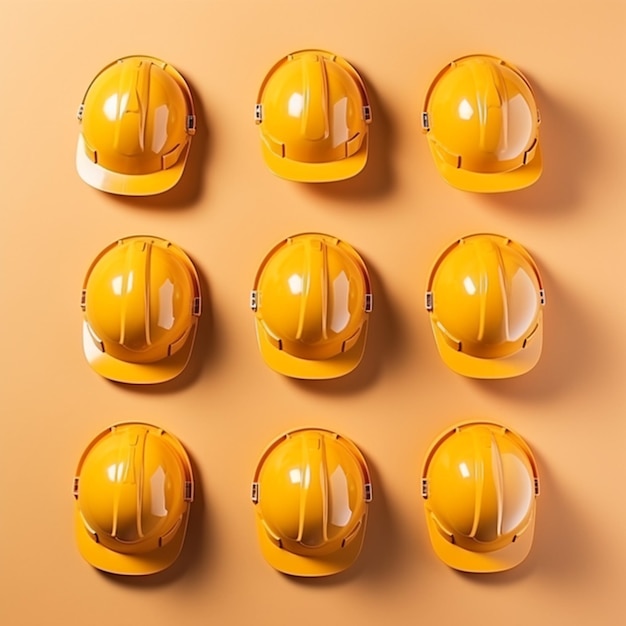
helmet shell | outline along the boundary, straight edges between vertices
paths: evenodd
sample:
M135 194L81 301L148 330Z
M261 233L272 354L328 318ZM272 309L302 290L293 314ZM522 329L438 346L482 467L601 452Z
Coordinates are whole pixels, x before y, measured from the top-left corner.
M539 491L538 473L535 460L528 446L519 436L503 426L488 422L467 422L448 430L439 437L428 453L422 475L427 523L434 550L443 561L452 567L466 571L499 571L513 567L523 560L530 551L535 520L535 499Z
M93 440L81 458L75 479L76 515L76 532L79 548L83 557L95 567L114 573L129 574L149 574L166 568L176 559L184 541L188 514L193 495L193 476L189 459L182 445L171 435L155 426L139 423L122 423L109 428Z
M257 275L253 292L259 344L263 356L270 367L286 375L302 378L332 378L351 372L360 362L365 346L368 316L371 305L371 292L368 272L362 259L350 245L331 236L313 233L305 233L288 238L272 249L263 262Z
M263 156L266 163L273 172L282 177L303 182L324 182L349 178L360 172L367 162L368 146L368 125L371 120L371 112L364 84L356 70L345 60L332 53L319 50L304 50L288 55L273 67L262 84L257 103L257 122L259 126Z
M542 171L542 160L539 148L539 130L540 118L532 88L522 73L514 66L496 57L485 55L470 55L454 61L440 72L430 87L424 108L424 126L435 163L440 172L450 184L464 190L486 192L510 191L528 186L538 179Z
M192 136L195 132L195 117L191 93L185 81L175 68L158 59L144 56L131 56L120 59L103 69L94 79L86 92L79 114L81 126L77 151L77 170L84 181L100 190L126 195L149 195L163 192L175 185L182 176Z
M200 308L200 287L196 270L187 255L175 245L156 237L136 236L120 240L107 247L93 262L85 279L83 291L83 303L85 332L83 342L86 356L93 368L107 378L124 382L162 382L180 373L188 361L193 345Z
M427 292L432 328L441 357L452 370L471 377L486 378L502 378L520 375L530 370L537 362L541 353L543 324L542 317L545 298L539 271L531 256L522 246L503 236L491 234L477 234L464 237L447 248L436 261L430 276Z
M366 524L368 503L371 498L371 484L366 463L361 453L352 442L334 433L321 429L302 429L288 433L274 442L264 454L257 468L254 481L258 531L263 553L268 562L277 569L286 573L303 576L321 576L335 573L349 567L357 557L362 545Z

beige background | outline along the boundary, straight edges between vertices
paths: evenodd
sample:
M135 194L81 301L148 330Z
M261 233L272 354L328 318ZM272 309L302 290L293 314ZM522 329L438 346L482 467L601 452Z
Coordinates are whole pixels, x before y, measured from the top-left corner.
M626 582L624 329L625 125L626 6L622 0L432 1L273 0L37 2L0 0L1 98L0 172L2 304L0 579L0 622L7 626L168 624L264 625L372 624L618 624ZM184 553L170 570L152 577L132 579L101 574L82 560L73 542L71 481L82 449L102 428L120 420L147 420L175 432L193 457L199 485ZM169 238L187 250L202 273L207 303L191 365L174 383L144 388L114 384L96 376L82 357L79 297L84 274L94 255L117 237L147 233ZM439 562L429 546L418 482L423 455L432 438L455 421L475 417L499 420L523 434L541 463L541 491L534 549L522 566L501 575L461 575ZM266 444L284 430L308 425L330 428L354 438L374 469L374 500L364 550L354 568L331 579L301 580L279 575L264 562L257 547L249 488L257 459ZM375 306L365 360L350 377L327 382L300 382L279 376L264 365L257 350L248 294L258 265L268 249L285 236L310 229L345 238L362 252L374 276ZM538 366L524 377L505 381L475 381L452 374L438 359L422 296L430 264L443 246L459 236L479 231L504 233L528 247L542 268L547 292L544 353ZM183 180L171 193L151 198L117 198L89 188L75 174L76 110L91 77L114 58L135 53L155 54L177 66L193 86L200 126ZM432 77L449 59L473 52L494 53L519 65L535 85L541 110L545 168L541 181L528 190L490 197L463 193L448 186L435 170L418 122L422 99ZM269 67L285 53L306 47L322 47L346 56L362 73L373 96L371 159L363 174L347 182L318 186L290 183L274 176L264 167L252 115L258 86Z

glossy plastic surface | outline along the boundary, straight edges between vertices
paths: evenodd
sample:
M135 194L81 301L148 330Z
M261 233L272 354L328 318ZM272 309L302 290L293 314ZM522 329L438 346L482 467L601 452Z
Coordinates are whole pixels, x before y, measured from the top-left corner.
M485 422L469 422L454 427L440 436L428 453L422 476L425 487L425 510L430 535L434 550L445 563L459 570L478 572L499 571L512 568L523 560L531 549L535 519L535 509L539 486L536 462L528 446L520 437L503 426Z
M268 562L279 571L298 576L322 576L336 573L349 567L358 556L364 537L371 486L367 465L362 455L352 442L329 431L314 429L303 429L286 434L271 445L261 459L255 475L257 524L262 551Z
M85 95L79 116L81 127L76 156L77 170L82 179L93 187L112 193L127 195L149 195L163 192L175 185L182 176L192 135L195 131L195 118L190 90L181 75L171 66L155 58L142 56L133 56L120 59L103 69L92 82Z
M193 498L193 478L191 466L184 448L173 436L154 426L140 423L123 423L112 427L99 435L88 447L80 460L75 479L76 514L76 535L80 553L94 567L113 573L135 575L155 573L171 565L181 550L185 535L190 504Z
M264 160L273 172L287 179L305 182L324 182L349 178L360 172L367 162L368 146L368 125L372 119L364 84L355 69L345 60L331 53L318 50L303 50L289 55L274 66L266 78L260 90L257 103L257 122L259 126Z
M308 233L294 236L282 242L269 253L261 265L255 282L257 335L261 352L268 365L282 374L299 378L332 378L346 374L357 366L362 357L367 333L368 304L371 300L369 276L363 260L349 244L327 235Z
M538 179L542 171L542 161L539 146L539 114L531 86L518 69L498 58L486 55L471 55L456 60L439 73L429 90L424 109L427 119L425 128L433 157L440 172L449 183L463 190L486 192L510 191L528 186Z
M466 237L454 243L439 258L431 274L427 291L431 294L431 324L441 357L451 369L463 375L481 378L500 378L520 375L534 367L540 357L542 344L542 314L544 297L540 275L534 261L523 247L505 237L489 234L478 234Z
M200 288L197 273L189 258L180 248L160 238L139 236L124 239L110 245L94 261L86 276L83 289L84 328L83 337L84 352L91 366L103 376L121 382L144 383L164 382L179 374L186 365L192 351L200 309Z

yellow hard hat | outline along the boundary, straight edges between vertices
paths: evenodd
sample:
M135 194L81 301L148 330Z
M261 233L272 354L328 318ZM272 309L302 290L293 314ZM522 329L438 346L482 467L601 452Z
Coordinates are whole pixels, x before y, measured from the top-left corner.
M366 461L356 445L348 439L324 429L301 429L289 432L276 440L267 448L257 466L252 487L252 497L256 510L256 522L262 554L270 565L283 573L306 577L331 575L347 569L358 557L364 540L369 504L372 498L372 486Z
M341 376L353 370L360 362L365 348L368 318L373 302L368 272L364 262L352 246L329 235L306 233L289 237L271 250L259 268L251 296L251 308L255 311L257 336L260 350L267 364L280 374L303 379L327 379Z
M157 194L172 188L180 179L184 170L192 137L196 129L196 119L191 92L183 77L175 68L161 60L147 56L129 56L120 59L105 67L91 83L79 108L80 131L76 154L76 167L81 178L90 185L100 190L117 194L138 196Z
M443 562L456 569L469 572L494 572L507 570L521 563L527 556L532 546L536 511L536 498L539 494L539 480L536 462L530 449L523 439L506 427L494 423L478 421L460 424L444 432L428 451L422 473L422 490L428 529L434 551Z
M194 343L198 318L201 312L201 299L199 278L191 260L178 246L157 237L136 236L118 240L103 250L94 261L88 271L83 285L81 305L84 312L83 335L84 354L92 368L106 378L127 383L157 383L169 380L181 373L189 360Z
M74 480L75 512L75 533L79 550L87 562L98 569L117 574L136 575L152 574L164 570L176 560L183 546L191 503L194 496L194 483L191 464L184 448L174 436L152 425L140 423L122 423L111 427L98 435L90 444L81 457Z
M510 63L489 55L469 55L453 61L440 72L432 83L425 100L422 122L435 163L443 177L452 185L463 190L481 192L502 192L520 189L532 184L541 176L542 164L538 130L540 117L531 85L520 71Z
M441 254L431 271L426 294L426 307L430 314L431 325L441 358L453 371L466 376L478 378L506 378L524 374L537 364L542 350L544 292L539 271L530 254L519 244L505 237L491 234L475 234L456 241Z
M263 158L270 169L276 174L287 179L304 182L325 182L346 179L358 174L366 164L368 152L368 125L371 121L371 110L365 86L357 71L344 59L329 52L318 50L303 50L290 54L279 61L269 72L260 89L255 110L255 118L260 130Z

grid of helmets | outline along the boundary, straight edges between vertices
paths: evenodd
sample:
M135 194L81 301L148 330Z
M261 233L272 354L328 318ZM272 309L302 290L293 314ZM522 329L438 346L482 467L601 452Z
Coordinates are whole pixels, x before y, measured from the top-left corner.
M193 467L183 446L174 435L152 424L129 422L112 425L93 440L80 458L74 480L76 542L81 554L93 567L116 574L142 575L160 572L174 563L183 546L194 490ZM163 383L177 377L190 361L202 307L200 280L192 260L180 246L153 235L126 236L102 249L87 270L82 290L84 356L94 371L109 380L133 384ZM528 443L504 425L477 419L450 427L433 442L424 461L421 484L427 528L435 554L449 567L470 572L495 572L513 568L526 557L532 546L539 482L537 464ZM260 263L250 294L260 358L274 371L293 378L319 380L341 377L356 369L365 353L373 293L366 262L351 244L328 233L297 233L274 245ZM252 494L261 553L273 568L294 576L325 576L343 571L356 561L364 541L373 485L364 455L350 438L322 428L300 428L277 437L261 455L252 480ZM530 253L518 241L492 233L470 233L449 244L434 262L425 290L425 304L440 359L453 373L485 379L517 377L533 369L541 356L545 295L540 272ZM182 75L172 65L151 56L122 57L101 70L89 85L78 111L80 129L76 152L76 171L88 185L109 193L133 196L159 194L172 188L182 178L197 124L191 91ZM454 188L477 192L510 192L533 184L541 176L540 117L530 83L515 66L491 55L469 55L452 61L437 74L426 94L421 120L436 169ZM276 62L262 81L254 111L264 162L273 173L287 180L310 183L339 181L360 174L367 162L372 111L363 79L348 61L325 50L297 50Z

